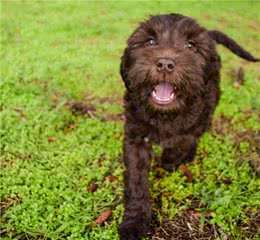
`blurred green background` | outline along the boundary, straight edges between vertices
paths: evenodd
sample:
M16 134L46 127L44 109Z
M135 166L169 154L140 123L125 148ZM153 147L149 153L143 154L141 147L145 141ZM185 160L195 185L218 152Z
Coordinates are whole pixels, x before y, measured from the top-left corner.
M176 12L196 18L205 28L222 30L255 55L260 55L259 35L260 17L260 1L1 1L1 93L0 104L1 127L0 131L1 161L1 235L3 239L118 239L117 226L122 217L123 211L122 199L123 187L122 175L124 167L120 159L123 134L122 100L124 89L119 73L120 60L127 38L137 26L139 22L153 14ZM193 183L189 184L180 170L170 174L154 166L150 177L154 211L158 220L181 218L183 213L189 210L194 199L199 199L201 205L196 208L196 212L210 212L210 219L199 220L203 229L203 221L217 229L217 235L208 239L259 239L255 223L260 221L260 181L249 164L256 166L259 160L260 100L259 64L247 63L222 47L218 48L222 61L222 97L215 114L212 128L201 140L195 162L187 166L193 172ZM236 72L242 66L245 73L245 82L240 87L236 80ZM102 224L95 224L95 220L106 210L111 210L111 216ZM154 228L154 237L159 230Z

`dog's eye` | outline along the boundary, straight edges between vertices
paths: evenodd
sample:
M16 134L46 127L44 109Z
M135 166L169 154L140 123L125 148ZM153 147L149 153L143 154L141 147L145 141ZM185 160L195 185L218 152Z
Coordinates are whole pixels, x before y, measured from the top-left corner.
M155 39L150 39L146 42L146 46L152 46L157 45L157 43Z
M186 47L190 49L194 47L195 47L195 42L191 40L188 40L186 43Z

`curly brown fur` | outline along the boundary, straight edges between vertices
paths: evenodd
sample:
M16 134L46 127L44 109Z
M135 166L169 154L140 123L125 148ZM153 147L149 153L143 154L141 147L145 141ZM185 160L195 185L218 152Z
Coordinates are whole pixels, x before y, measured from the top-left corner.
M159 144L163 147L162 166L170 171L182 163L193 161L199 137L209 128L213 112L218 102L220 93L219 87L220 75L220 59L216 51L216 42L224 45L239 56L251 61L258 61L234 41L219 31L208 31L196 23L193 19L177 14L154 16L140 25L128 39L128 45L124 52L121 65L121 75L126 86L125 103L125 114L126 118L123 157L126 168L125 177L125 212L122 224L119 226L120 238L126 240L139 239L148 232L151 218L151 209L149 201L149 192L148 179L152 149L152 144Z

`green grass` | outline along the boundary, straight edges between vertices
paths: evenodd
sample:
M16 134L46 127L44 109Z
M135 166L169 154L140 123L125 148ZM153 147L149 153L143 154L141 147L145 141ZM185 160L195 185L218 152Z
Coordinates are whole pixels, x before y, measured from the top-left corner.
M1 1L1 104L0 108L1 122L1 205L4 209L1 222L4 239L117 239L117 226L122 217L123 211L122 199L123 187L121 154L123 122L119 120L100 120L100 115L116 115L123 111L122 100L124 88L119 75L120 58L127 38L140 21L151 14L170 12L177 12L195 17L204 27L223 30L256 55L260 53L259 40L260 2L254 1L205 1L201 2L183 1L145 1L141 2L127 1L84 2L80 1ZM259 64L248 64L220 46L219 50L222 60L222 97L214 117L213 129L201 139L195 163L187 165L193 174L194 183L188 184L179 170L171 174L163 172L164 177L158 179L152 171L150 178L153 199L160 198L162 203L161 210L154 206L159 218L172 218L189 207L191 198L199 198L212 216L211 223L219 227L224 235L228 235L232 239L246 239L246 235L239 226L238 222L247 223L251 220L248 213L260 212L260 181L251 170L248 161L259 156L256 152L256 142L252 141L252 136L259 134L260 92ZM97 105L96 117L73 115L66 104L69 101L82 100L85 96L92 97L92 104ZM238 89L233 86L234 80L230 72L242 65L245 71L245 84ZM98 216L107 209L111 209L112 213L108 221L101 226L93 224ZM98 185L97 191L93 192L88 189L94 183ZM222 179L229 179L231 184L224 184ZM117 177L112 181L108 180L111 175ZM244 138L240 133L247 133ZM224 119L229 119L227 125Z

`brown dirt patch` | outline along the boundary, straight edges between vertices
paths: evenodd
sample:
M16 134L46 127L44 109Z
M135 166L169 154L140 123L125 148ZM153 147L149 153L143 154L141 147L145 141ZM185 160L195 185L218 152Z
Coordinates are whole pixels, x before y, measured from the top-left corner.
M210 221L211 216L209 212L201 212L197 210L201 205L199 200L193 203L188 210L184 211L173 219L165 219L161 224L153 217L152 225L152 229L149 236L149 240L211 240L220 239L231 240L235 238L226 234L216 225L211 224ZM248 220L246 221L239 220L237 223L237 228L241 235L242 239L258 239L260 236L259 228L260 224L260 209L256 209L249 211L245 210Z
M156 228L154 235L149 238L152 240L194 240L198 239L203 240L201 239L208 240L215 239L219 236L218 229L215 225L211 225L208 220L206 215L204 222L202 222L199 214L196 214L190 210L187 210L173 219L174 220L164 220L160 227Z
M237 226L240 230L241 234L247 238L245 239L259 239L260 235L260 228L259 230L260 222L260 208L258 208L254 210L256 211L247 211L246 209L246 214L248 218L248 221L246 222L239 221L237 224Z
M5 220L4 213L7 209L8 208L14 205L21 203L22 201L21 196L20 198L17 194L16 196L10 197L5 198L0 200L0 210L1 216L0 225L2 225L3 224ZM0 238L6 236L6 234L8 234L14 231L14 229L7 229L1 226L0 229Z
M96 113L95 115L96 108L92 103L81 101L74 101L76 102L72 102L68 103L69 108L74 115L80 115L87 116L91 118L96 118Z
M120 105L122 105L122 101L116 101L113 99L109 97L105 97L99 98L95 97L88 97L88 96L79 101L69 101L65 104L71 112L75 115L79 115L84 116L90 118L97 119L103 121L124 121L125 119L124 114L122 113L105 113L104 115L105 110L103 106L103 104L107 103L112 104L116 103Z
M5 210L11 206L16 204L21 203L22 199L18 196L13 196L15 197L10 197L3 199L0 200L0 206L1 216Z

